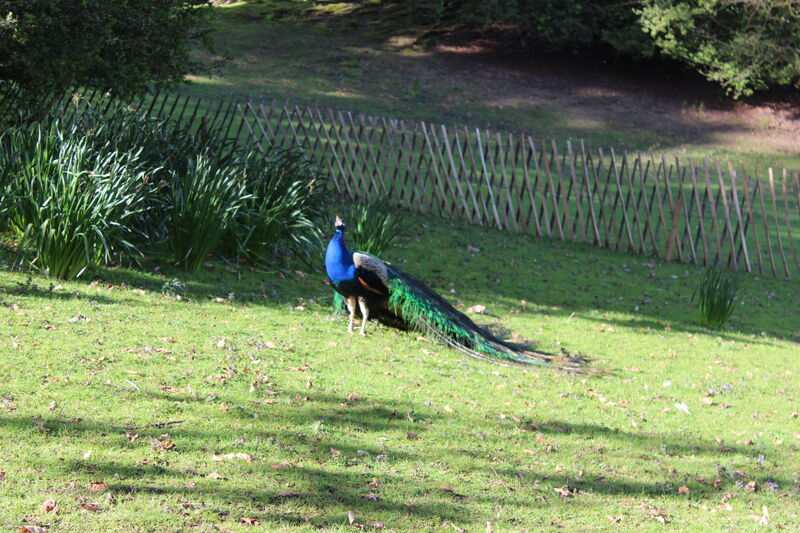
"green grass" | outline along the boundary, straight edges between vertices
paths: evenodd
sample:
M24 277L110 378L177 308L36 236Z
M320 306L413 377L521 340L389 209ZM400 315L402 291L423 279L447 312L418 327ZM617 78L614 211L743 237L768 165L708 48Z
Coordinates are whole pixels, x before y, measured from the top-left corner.
M216 65L215 70L191 78L192 84L184 90L191 94L210 98L251 97L353 110L377 115L511 131L525 131L536 137L564 139L585 139L593 146L671 154L697 158L708 157L736 163L742 162L748 169L772 167L800 168L798 154L777 147L766 133L755 145L736 136L736 131L746 132L759 125L725 124L704 133L697 127L705 118L689 104L684 105L685 127L667 127L661 122L650 124L620 116L618 120L604 120L605 106L611 105L617 96L587 95L585 105L570 105L557 101L527 102L523 96L502 98L492 92L492 86L480 81L483 75L479 63L464 70L455 54L434 53L416 44L431 28L404 10L403 3L380 0L347 4L313 1L256 0L223 4L216 9L215 24L218 54L198 53L198 57ZM658 106L657 95L635 104L619 112L636 116L635 105ZM515 83L514 76L508 76L509 87Z
M219 264L192 275L146 260L144 271L96 269L83 281L54 286L45 278L0 269L0 457L1 529L47 524L51 531L350 531L348 511L369 531L379 522L396 531L485 531L489 522L495 531L662 530L689 530L701 523L706 531L760 531L765 508L770 526L793 530L800 526L797 407L800 328L797 321L798 284L742 275L737 308L724 332L711 332L696 326L691 296L703 269L659 262L597 249L510 235L435 219L407 218L410 234L387 257L433 284L459 306L486 305L489 315L476 317L538 342L542 350L579 352L591 358L596 374L570 375L548 370L525 371L487 365L415 336L370 324L368 338L346 335L346 319L330 315L330 291L320 270L282 275ZM111 428L179 420L177 425L128 431ZM18 255L7 245L0 249L0 263L10 264ZM40 508L48 498L58 501L59 514L45 514ZM251 454L253 461L213 458L230 453ZM81 510L80 503L98 503L100 511ZM99 493L87 484L102 481L108 487ZM257 519L261 526L246 525L242 518Z

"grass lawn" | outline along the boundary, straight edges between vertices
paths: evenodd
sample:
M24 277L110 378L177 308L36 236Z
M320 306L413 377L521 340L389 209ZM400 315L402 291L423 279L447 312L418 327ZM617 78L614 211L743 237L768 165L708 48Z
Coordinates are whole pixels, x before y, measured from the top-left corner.
M662 530L749 531L800 528L800 441L798 284L742 276L739 304L727 329L712 333L697 327L690 299L701 269L441 221L409 217L410 235L388 257L430 282L459 306L486 305L481 321L537 341L541 350L578 352L592 359L587 373L575 375L544 369L519 370L481 363L415 335L373 325L367 338L346 335L346 319L330 314L330 291L320 270L301 267L285 275L216 263L195 276L147 261L143 270L96 270L81 282L59 283L2 268L0 283L0 530L47 525L49 531L373 531L521 531ZM6 245L0 261L9 264L15 256ZM123 429L176 420L169 426Z

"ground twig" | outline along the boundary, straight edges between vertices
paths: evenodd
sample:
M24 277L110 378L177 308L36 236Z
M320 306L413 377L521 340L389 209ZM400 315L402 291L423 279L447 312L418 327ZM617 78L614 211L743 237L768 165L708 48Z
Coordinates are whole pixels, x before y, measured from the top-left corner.
M176 424L183 423L183 420L177 420L175 421L161 422L148 424L139 426L111 426L111 429L120 430L125 430L129 431L134 430L149 428L158 428Z

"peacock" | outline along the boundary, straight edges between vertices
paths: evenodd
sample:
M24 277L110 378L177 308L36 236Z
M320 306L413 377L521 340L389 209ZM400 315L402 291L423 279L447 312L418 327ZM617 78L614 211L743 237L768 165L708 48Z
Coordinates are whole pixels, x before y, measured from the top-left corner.
M344 239L346 224L337 216L335 220L335 232L327 246L325 258L326 272L332 287L344 298L349 314L348 332L353 333L357 307L361 317L360 335L365 336L367 321L371 316L390 325L404 329L417 329L470 356L494 363L518 366L537 365L553 365L555 361L554 355L531 351L522 346L503 341L459 311L435 291L407 272L370 254L348 250ZM557 365L565 368L575 368L576 361L572 360L564 364Z

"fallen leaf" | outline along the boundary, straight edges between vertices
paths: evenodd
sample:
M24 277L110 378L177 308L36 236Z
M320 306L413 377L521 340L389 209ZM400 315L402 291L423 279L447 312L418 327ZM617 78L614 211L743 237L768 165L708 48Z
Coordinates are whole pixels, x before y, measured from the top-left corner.
M355 514L352 512L354 511L348 511L348 521L351 526L355 521Z
M23 526L17 531L20 533L47 533L47 528L38 526Z
M668 522L667 517L661 514L655 514L651 517L662 524L666 524Z
M247 517L243 517L239 520L247 525L256 526L260 525L260 521L258 519Z
M0 472L0 482L2 482L4 481L6 476L6 472Z
M556 487L558 488L554 488L555 491L560 497L565 498L570 497L574 495L574 492L570 490L570 487L562 487L560 488Z
M96 512L100 510L100 506L98 504L94 503L81 503L79 506L85 510L92 512Z
M134 442L138 437L140 435L136 434L133 434L129 432L126 432L125 435L126 439L130 441L130 442Z
M334 457L338 457L341 455L341 451L331 448L330 449L331 455Z
M678 494L688 494L690 493L690 489L685 485L683 485L678 488Z
M40 509L43 514L56 514L60 511L56 500L52 499L47 499L42 505Z
M467 311L471 313L481 314L485 314L486 310L486 306L484 305L475 305L473 306L468 308Z
M618 523L622 521L622 517L620 516L609 516L607 517L611 523Z
M176 446L172 440L168 440L160 442L159 443L156 447L159 449L165 450L166 451L174 449Z
M689 410L687 405L683 403L674 403L673 406L677 409L685 413L686 414L691 414Z
M237 453L229 453L224 455L218 456L216 455L212 457L212 461L221 462L226 460L235 459L239 459L244 460L250 463L254 462L254 457L249 454L239 452Z
M88 484L88 488L93 491L97 492L101 492L107 489L107 485L106 483L101 481L96 481L98 482L91 482Z
M364 499L370 501L378 501L379 497L375 494L370 492L361 496L363 500Z
M407 433L407 439L412 440L418 440L419 438L419 436L414 433L410 431L408 432Z
M230 409L229 408L225 403L221 403L220 405L220 409L224 412L226 412Z
M754 481L750 481L744 487L745 491L750 492L756 492L758 489L757 483Z
M213 479L219 479L223 480L226 479L225 477L220 474L216 472L213 472L209 474L208 473L207 477Z
M370 521L366 524L376 529L384 529L385 525L381 522L377 521Z

